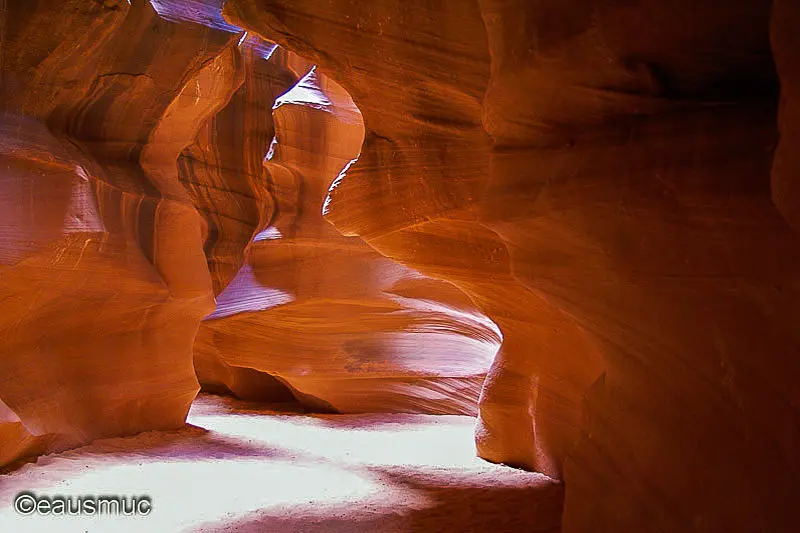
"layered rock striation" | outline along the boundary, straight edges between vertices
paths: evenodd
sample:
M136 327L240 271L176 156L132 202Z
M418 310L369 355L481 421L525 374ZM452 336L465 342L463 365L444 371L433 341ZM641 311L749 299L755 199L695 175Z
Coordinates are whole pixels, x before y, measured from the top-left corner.
M790 26L795 10L787 3L749 0L732 6L711 0L668 6L655 1L582 3L491 1L455 3L381 2L367 6L340 1L229 0L224 12L228 19L308 57L350 92L363 114L367 135L360 159L330 191L327 217L346 235L360 235L383 254L430 275L451 281L470 295L503 331L504 343L483 390L477 441L482 456L562 475L567 487L563 531L793 531L797 527L793 500L798 491L799 330L796 326L798 268L793 152L793 60L799 47ZM782 89L780 111L772 57L776 60Z
M380 255L358 237L345 237L323 218L324 201L331 183L358 157L365 134L361 115L343 88L312 68L292 89L278 98L274 106L275 134L265 164L275 215L257 233L248 247L246 264L217 300L217 309L200 327L195 356L200 382L210 388L220 386L245 399L286 399L287 390L307 408L351 412L410 412L474 414L483 379L500 343L499 331L458 289L446 282L427 278Z
M266 208L264 183L247 173L247 162L263 158L263 152L225 150L232 116L217 117L257 70L253 58L265 45L252 46L216 13L218 25L166 18L159 11L175 5L139 2L41 2L4 3L0 89L0 156L3 182L0 212L0 284L4 306L0 318L3 341L0 356L0 465L24 456L77 446L94 438L181 427L198 387L193 366L193 343L200 320L214 310L214 296L238 269L235 264ZM261 68L262 87L288 88L295 78L280 63ZM250 125L272 137L270 124ZM189 169L193 157L200 157L204 162ZM243 221L240 226L226 222L232 218Z
M790 0L584 2L493 0L436 3L417 1L228 0L223 12L219 0L48 1L4 3L0 25L0 333L0 465L107 436L181 426L200 382L245 398L296 399L314 409L474 413L477 408L476 446L482 458L540 471L566 482L563 531L796 532L796 495L800 490L800 361L797 160L798 10Z
M217 0L14 3L3 11L0 74L0 159L3 165L0 225L0 282L4 304L0 325L4 341L0 356L0 466L24 457L73 447L97 438L181 426L200 381L210 389L227 390L246 398L299 398L310 407L347 411L389 410L474 414L483 379L501 340L496 326L450 283L425 277L380 255L358 237L344 237L320 216L329 184L360 151L364 130L359 112L343 90L314 72L295 86L313 65L225 21ZM272 111L277 98L294 86L293 92ZM283 126L276 140L273 112Z

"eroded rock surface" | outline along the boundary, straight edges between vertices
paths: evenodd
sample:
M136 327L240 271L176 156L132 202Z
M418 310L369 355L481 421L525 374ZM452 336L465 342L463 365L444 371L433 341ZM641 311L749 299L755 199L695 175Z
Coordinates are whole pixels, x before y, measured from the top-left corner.
M330 192L328 219L347 235L360 235L384 255L462 287L502 329L505 341L483 393L477 443L483 457L508 460L559 474L566 455L564 531L795 531L797 522L799 408L798 237L793 231L797 165L792 162L793 57L797 55L790 2L775 3L773 47L784 88L781 112L781 147L769 180L776 140L777 84L770 53L771 1L751 0L733 5L712 0L671 5L653 1L580 3L494 1L443 3L388 1L364 5L343 1L230 0L224 11L230 20L305 55L348 90L363 113L367 134L362 156ZM539 429L540 420L554 419L560 427ZM553 402L536 413L543 396Z
M558 478L566 451L578 437L581 395L601 372L598 353L573 321L513 277L508 247L493 231L480 223L474 206L487 185L491 142L481 124L482 99L489 82L490 58L486 47L484 26L477 3L450 4L434 10L414 3L382 3L357 15L338 3L322 6L307 2L284 12L280 3L230 2L225 11L232 21L270 36L325 67L352 95L366 118L367 136L357 163L331 189L326 215L345 235L360 235L386 256L409 265L427 275L451 281L469 294L502 330L504 341L483 390L476 442L483 458L539 470ZM352 17L342 26L340 17Z
M206 386L231 390L243 397L284 398L291 393L311 405L345 411L375 410L473 413L483 379L501 340L496 326L450 283L427 278L380 255L358 237L342 237L320 214L329 184L360 151L364 133L360 115L343 90L311 78L275 111L284 127L267 168L263 161L275 136L272 105L313 65L224 21L219 0L155 0L151 2L17 2L2 13L0 156L4 164L0 242L4 312L0 318L4 341L0 361L1 441L0 465L30 455L72 447L99 437L179 427L199 386L192 363L197 326L220 302L197 341L197 371Z
M210 264L233 262L219 251L246 246L251 233L214 222L231 213L231 204L262 212L252 188L263 189L263 183L252 183L249 197L209 198L209 191L233 190L230 180L205 174L182 175L177 160L183 150L203 142L201 128L222 109L245 80L249 54L233 29L163 18L146 2L41 2L11 2L3 12L0 148L3 188L0 227L0 285L4 304L1 316L0 399L2 403L0 465L25 455L67 448L101 437L180 427L198 388L192 361L193 342L200 320L214 310L214 294L226 281L224 269L215 269L212 279L204 250L211 230L215 235ZM213 164L230 172L244 171L237 157L219 151ZM225 135L225 130L212 124L202 131Z
M800 360L797 121L798 10L790 0L582 2L491 0L434 3L420 0L229 0L222 16L220 0L80 1L4 2L0 24L0 295L0 464L110 436L181 426L198 387L192 360L203 383L247 398L298 399L309 405L345 411L473 412L479 389L476 443L481 457L540 471L565 480L564 532L795 532L800 481ZM280 44L289 54L238 27Z
M284 383L305 406L347 412L414 412L474 414L483 379L500 343L499 331L458 289L446 282L427 278L380 255L358 237L344 237L321 216L330 183L359 155L364 137L362 116L344 89L312 69L289 91L278 98L275 105L276 136L265 164L275 204L275 216L256 234L247 251L247 263L217 300L217 309L201 326L195 357L201 384L221 385L243 398L285 399Z

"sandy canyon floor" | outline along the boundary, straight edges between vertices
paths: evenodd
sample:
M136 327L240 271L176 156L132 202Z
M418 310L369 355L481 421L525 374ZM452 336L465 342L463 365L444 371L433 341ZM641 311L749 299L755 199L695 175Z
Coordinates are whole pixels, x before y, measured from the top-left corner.
M474 419L466 416L374 414L366 415L311 415L271 410L217 396L201 394L193 405L186 429L169 432L149 432L126 438L103 439L73 451L45 456L0 478L0 532L115 532L239 531L246 532L289 531L514 531L557 532L563 497L562 486L541 475L492 464L475 457L473 438ZM37 495L149 495L153 510L146 516L24 516L15 511L12 501L20 491L31 491Z

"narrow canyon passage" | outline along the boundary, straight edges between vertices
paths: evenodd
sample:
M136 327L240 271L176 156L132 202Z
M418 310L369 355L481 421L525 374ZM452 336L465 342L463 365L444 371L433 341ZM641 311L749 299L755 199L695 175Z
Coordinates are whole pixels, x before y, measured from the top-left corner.
M357 235L343 235L323 217L329 190L359 158L365 136L363 117L347 91L302 57L223 21L219 3L133 2L128 9L117 2L74 14L107 35L111 51L127 36L128 44L105 57L79 36L68 34L87 54L87 69L116 61L120 72L137 63L143 75L101 74L117 81L110 89L93 85L81 99L28 124L18 117L35 113L21 94L15 113L6 112L6 157L21 168L8 197L15 200L29 187L41 204L11 222L8 235L37 228L35 216L53 207L44 202L45 185L28 178L48 155L26 155L44 138L78 166L61 193L72 198L66 220L95 224L74 229L87 238L66 264L79 273L93 250L100 265L109 260L107 245L114 240L125 255L118 284L126 288L130 275L149 275L154 290L162 279L168 291L142 305L145 339L139 341L134 308L127 323L105 312L119 296L118 288L97 286L98 317L116 322L126 346L106 328L78 340L79 327L65 319L60 337L48 341L57 350L70 349L84 359L66 373L48 376L57 396L31 411L44 368L26 367L21 385L5 396L2 450L6 473L0 486L0 531L419 531L450 529L559 531L564 485L542 474L491 463L478 457L475 446L476 417L485 379L503 341L503 332L462 289L382 256ZM152 505L146 516L67 516L38 509L28 517L17 505L27 493L74 500L85 495L144 495ZM157 87L143 54L151 47L182 52L191 62ZM53 116L85 114L94 111L123 121L103 129L89 122L59 132ZM47 268L74 251L72 240L55 244L56 259L46 255L28 290L35 294L47 287ZM192 337L193 374L204 391L193 402L182 430L181 410L192 392L183 354ZM529 391L522 385L512 417L522 413L523 434L532 437ZM127 348L130 371L93 370L94 357L114 366ZM535 449L526 441L517 444L515 466L524 466ZM65 295L30 315L47 315L72 296ZM146 103L150 117L130 114L131 99ZM15 372L28 363L18 354L3 361ZM45 6L30 6L35 16L47 17ZM23 339L19 345L36 349L42 342ZM59 86L60 64L49 73ZM515 434L492 426L492 436ZM129 146L121 151L116 143L127 136ZM171 375L178 380L159 384L158 378ZM58 365L76 360L57 354ZM159 366L145 367L168 353ZM70 396L77 407L63 407ZM35 75L33 86L47 85Z
M792 0L585 0L0 0L0 531L539 531L551 533L795 533L800 530L800 137L799 4ZM78 516L62 516L67 498L80 498Z

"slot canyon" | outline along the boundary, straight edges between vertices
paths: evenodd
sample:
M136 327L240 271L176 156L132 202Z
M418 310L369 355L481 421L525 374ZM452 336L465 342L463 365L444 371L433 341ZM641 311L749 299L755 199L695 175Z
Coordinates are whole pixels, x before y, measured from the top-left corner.
M555 533L795 533L800 531L800 29L800 1L777 0L0 0L0 532L283 531L517 531Z

